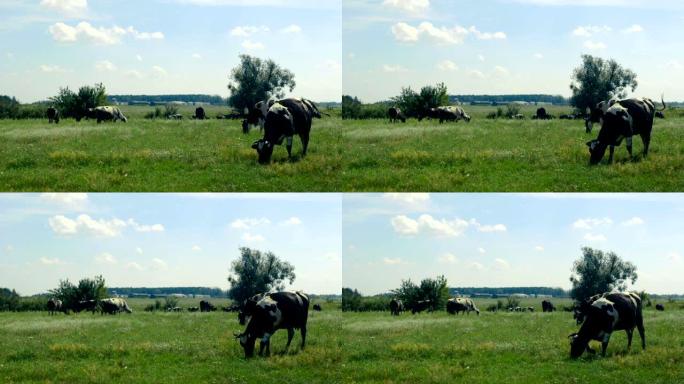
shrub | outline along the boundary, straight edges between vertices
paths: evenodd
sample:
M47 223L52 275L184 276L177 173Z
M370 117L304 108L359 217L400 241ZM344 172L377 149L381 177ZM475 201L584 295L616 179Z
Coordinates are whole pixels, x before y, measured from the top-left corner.
M155 107L154 111L151 111L146 114L145 114L144 118L147 119L154 119L161 118L163 114L161 108L159 107Z
M86 116L89 108L93 108L107 104L107 97L104 85L100 83L92 87L88 86L80 87L77 93L71 91L68 87L64 88L60 88L58 95L50 99L59 110L62 117L71 117L79 121Z
M167 296L166 298L165 296L164 309L174 308L178 306L178 302L179 302L178 298L173 296Z
M0 96L0 119L17 118L19 111L19 102L14 97L10 98L9 96Z
M163 116L166 118L167 118L172 115L174 115L178 113L178 108L176 105L170 104L166 104Z
M85 278L80 280L77 286L66 280L60 280L59 286L55 289L50 291L50 294L63 302L63 306L65 310L74 310L80 301L89 300L99 301L107 296L107 289L105 285L105 279L101 276L97 276L93 279Z

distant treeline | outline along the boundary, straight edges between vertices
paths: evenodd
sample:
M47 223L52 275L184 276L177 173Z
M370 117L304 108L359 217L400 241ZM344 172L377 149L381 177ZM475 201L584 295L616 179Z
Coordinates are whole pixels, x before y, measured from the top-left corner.
M195 287L168 287L154 288L138 287L136 288L128 287L122 288L108 288L108 293L111 295L124 295L128 296L139 295L143 295L164 296L172 294L181 294L190 296L195 295L202 295L214 297L226 297L226 291L222 290L219 288Z
M126 104L137 103L147 103L151 105L161 104L165 104L173 102L184 102L189 104L198 103L202 104L225 105L227 100L217 95L187 94L179 94L177 95L109 95L108 99L113 102Z
M497 288L483 287L451 287L448 294L453 295L457 294L466 296L481 295L492 295L492 297L506 297L515 294L524 294L532 296L539 295L547 295L555 297L569 297L569 292L566 291L560 288L542 287L501 287Z
M505 105L514 102L525 102L533 104L538 103L550 103L556 105L569 105L569 100L559 95L529 94L522 94L520 95L450 95L448 100L452 103L473 104Z

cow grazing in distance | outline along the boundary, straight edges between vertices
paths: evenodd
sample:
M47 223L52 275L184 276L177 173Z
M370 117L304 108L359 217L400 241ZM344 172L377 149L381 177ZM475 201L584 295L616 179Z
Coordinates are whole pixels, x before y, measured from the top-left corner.
M431 300L420 300L418 301L417 301L411 306L411 310L412 314L420 313L426 310L431 313L433 309Z
M396 316L400 315L401 312L404 311L404 307L403 302L399 299L394 298L390 301L389 305L391 313L391 315L395 315Z
M625 329L628 339L628 349L631 348L632 337L634 328L636 327L642 340L642 349L646 348L642 312L642 305L640 297L635 293L609 293L593 302L586 310L585 314L586 318L578 332L570 335L571 341L571 358L579 358L585 350L591 353L595 353L589 346L590 340L596 340L602 343L602 354L604 357L612 332Z
M132 313L132 311L125 300L120 298L109 298L101 300L100 304L100 308L101 314L116 314L121 312Z
M572 114L564 114L559 116L559 119L564 120L575 120L576 118L576 116Z
M221 310L224 312L236 312L240 311L240 306L238 305L230 305L232 306L224 307L222 305Z
M553 116L549 115L546 110L545 108L541 107L536 110L536 114L533 117L534 120L548 120L553 119Z
M461 107L457 106L442 106L435 108L431 108L424 111L418 118L419 122L424 118L433 119L437 119L441 123L445 122L454 121L465 120L466 122L470 122L471 118Z
M94 108L89 108L87 115L88 118L96 119L98 124L104 121L110 121L110 120L115 122L120 120L127 123L127 118L123 114L119 108L114 106L102 106Z
M524 120L525 118L526 117L522 114L517 114L510 117L513 119L520 120Z
M258 154L258 160L260 164L266 164L270 162L273 151L275 145L280 145L285 141L289 159L292 155L293 135L299 135L303 144L302 156L306 156L313 117L320 116L317 110L312 108L312 103L301 99L296 99L292 98L278 101L269 108L266 116L264 128L264 137L256 141L252 144L252 148L256 150Z
M656 308L657 311L664 311L665 309L664 305L662 304L656 304L655 308Z
M183 119L183 115L181 114L175 114L167 116L167 119L172 120L181 120Z
M201 313L202 312L212 312L217 310L217 309L214 305L209 302L205 300L201 300L199 305Z
M388 109L388 115L390 123L394 123L398 120L399 120L403 123L407 122L406 121L406 118L400 109L396 107L392 107Z
M313 310L316 311L320 311L318 312L322 311L322 308L320 304L314 304L313 306Z
M59 111L53 107L49 107L47 110L46 114L50 123L53 123L58 124L60 119L59 115Z
M168 309L167 307L167 312L182 312L183 310L183 308L179 307L169 307Z
M606 149L610 147L609 163L613 161L614 147L620 145L623 139L626 141L627 150L632 158L632 136L640 135L644 144L643 156L647 157L648 153L656 108L652 100L644 98L642 99L635 99L617 100L600 115L601 129L597 139L587 142L590 153L590 164L594 165L599 163L604 157ZM601 110L606 105L600 103L587 120L591 122ZM662 99L663 110L667 107ZM586 127L590 132L590 125Z
M197 312L201 309L198 307L189 307L188 310L188 312Z
M529 307L527 307L527 311L530 312L534 312L535 310L535 308L531 306Z
M203 120L207 118L206 115L204 108L200 106L195 109L195 114L193 117L193 119L199 120Z
M543 300L542 303L542 308L543 312L552 312L556 310L556 309L552 302L548 300Z
M665 116L663 112L661 111L656 111L655 116L656 118L665 119Z
M47 307L49 314L49 315L53 315L57 312L63 312L63 304L61 300L53 298L50 298L47 303Z
M77 303L74 309L75 312L88 311L89 311L94 314L97 310L98 308L98 304L96 300L82 300Z
M309 302L308 296L301 292L276 292L264 295L254 304L244 332L235 335L243 348L246 358L253 357L256 339L261 339L260 344L259 355L270 354L270 337L279 329L288 329L288 339L285 351L289 348L296 329L300 329L302 339L301 350L305 347Z
M475 305L472 299L468 298L453 298L448 300L446 307L447 312L451 314L458 314L462 312L469 314L471 311L475 311L479 316L480 312L479 310Z

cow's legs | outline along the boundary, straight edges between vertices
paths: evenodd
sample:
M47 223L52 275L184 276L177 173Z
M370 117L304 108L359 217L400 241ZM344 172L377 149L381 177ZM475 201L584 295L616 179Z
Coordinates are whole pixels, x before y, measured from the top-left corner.
M293 140L293 138L292 136L288 136L286 139L286 146L288 154L288 158L292 157L291 156Z
M266 351L266 355L264 356L269 356L270 354L270 338L271 334L265 333L260 343L260 348L259 355L262 356L264 355L264 348Z
M288 350L295 333L294 329L292 328L288 328L287 330L288 334L288 338L285 350L287 351Z
M302 142L303 148L303 153L302 151L303 156L306 156L308 147L310 130L306 130L308 131L305 133L301 133L300 136Z
M633 142L632 137L628 137L627 139L626 137L626 146L631 160L633 157L633 150L632 152L633 146Z
M306 325L302 326L300 333L301 331L302 340L301 347L302 351L305 347L306 333Z
M645 332L643 324L643 319L641 314L639 313L637 316L636 320L636 324L642 343L642 349L645 349L646 346L645 341Z
M650 134L642 134L643 135L641 135L644 146L643 155L645 158L648 154L650 143Z
M613 161L614 151L615 147L612 145L610 145L609 150L609 163L612 163Z
M625 330L627 334L628 344L627 348L628 348L629 351L631 348L632 341L633 335L633 329L629 329Z

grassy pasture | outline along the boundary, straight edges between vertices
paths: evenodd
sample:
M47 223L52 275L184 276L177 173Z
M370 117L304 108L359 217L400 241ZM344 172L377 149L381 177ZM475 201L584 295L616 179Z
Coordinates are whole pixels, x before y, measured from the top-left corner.
M135 313L112 316L86 313L66 316L62 314L50 317L46 312L22 313L0 313L0 383L103 383L294 383L339 382L338 369L343 356L339 304L323 303L323 312L310 312L308 325L307 348L301 352L299 347L300 337L297 331L288 354L283 354L288 332L280 330L271 339L271 357L245 360L243 350L232 334L242 330L235 313L146 313L141 309L154 300L129 299ZM182 300L181 306L196 306L199 300ZM211 301L218 305L225 305L226 300Z
M314 121L308 153L306 159L301 158L301 142L297 136L294 141L292 162L288 160L284 145L276 147L271 166L257 165L256 152L251 147L252 142L262 137L257 128L247 135L241 133L241 120L215 120L217 113L228 113L227 107L204 107L211 120L199 121L190 120L195 107L181 106L178 111L186 117L183 121L147 120L142 117L154 107L122 106L122 110L129 119L128 123L103 123L98 125L94 120L77 122L71 119L63 119L59 125L48 124L47 120L0 120L0 191L104 191L108 192L129 191L180 191L185 192L208 191L340 191L338 176L342 155L339 111L332 111L334 117Z
M464 107L474 119L468 124L462 122L441 124L437 121L418 121L410 118L405 124L391 124L386 120L345 120L342 138L342 168L341 184L345 191L493 191L500 192L529 191L536 192L553 191L578 192L601 191L612 192L679 191L684 189L684 119L679 110L666 111L667 119L655 121L649 157L642 160L641 153L643 148L640 138L635 138L634 150L637 160L630 161L624 144L616 149L614 165L589 166L589 153L585 143L598 135L598 125L592 134L586 134L583 120L560 120L542 121L530 120L537 107L522 107L521 112L528 118L524 120L486 119L486 115L496 107ZM571 113L570 108L546 107L549 113L556 115Z
M344 345L345 362L342 370L345 382L364 383L512 383L676 383L684 382L684 335L681 331L684 326L684 310L676 309L663 312L648 309L644 311L647 349L642 352L636 331L631 352L626 349L626 334L622 331L614 333L611 338L606 357L584 355L580 360L570 360L568 335L578 330L570 312L541 313L540 300L531 301L523 300L522 305L536 307L535 313L483 312L479 315L449 315L445 312L413 314L406 313L394 318L387 312L343 313L342 332L345 336ZM481 310L495 301L475 300ZM553 300L556 307L563 303ZM592 344L595 349L600 345Z

